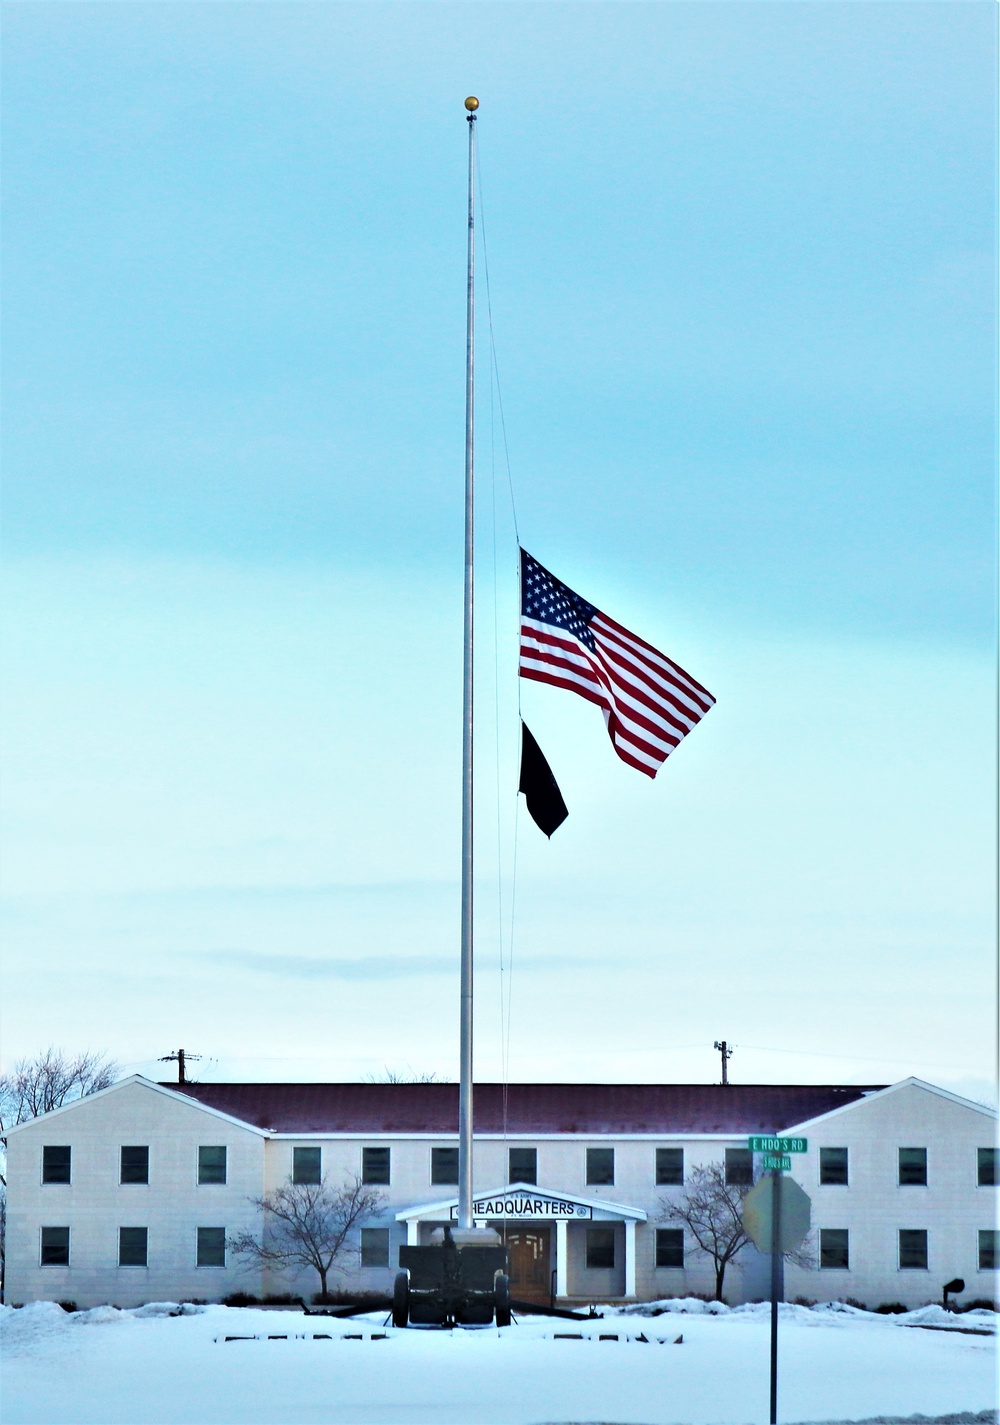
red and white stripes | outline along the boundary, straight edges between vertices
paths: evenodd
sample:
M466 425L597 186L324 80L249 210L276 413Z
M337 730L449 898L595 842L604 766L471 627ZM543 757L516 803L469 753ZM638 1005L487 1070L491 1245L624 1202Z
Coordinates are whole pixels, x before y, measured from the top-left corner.
M571 690L601 707L616 752L624 761L652 778L673 749L714 704L714 697L681 668L645 642L597 610L587 625L596 645L593 650L565 628L523 615L521 621L520 676Z

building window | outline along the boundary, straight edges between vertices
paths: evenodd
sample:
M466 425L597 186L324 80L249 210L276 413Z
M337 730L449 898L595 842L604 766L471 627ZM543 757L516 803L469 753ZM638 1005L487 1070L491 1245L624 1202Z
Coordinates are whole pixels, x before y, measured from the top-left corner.
M537 1150L533 1148L510 1148L508 1156L508 1183L514 1183L537 1184Z
M69 1249L70 1227L44 1226L41 1229L41 1241L40 1264L44 1266L68 1266L70 1261Z
M227 1148L223 1146L203 1146L198 1147L198 1184L225 1184L227 1180Z
M847 1229L820 1229L820 1257L819 1264L821 1269L830 1269L849 1270L849 1233Z
M318 1147L295 1147L293 1151L293 1165L292 1180L294 1184L309 1185L320 1185L322 1178L322 1150Z
M120 1152L120 1183L125 1184L148 1184L149 1178L149 1146L122 1146Z
M67 1145L57 1146L45 1145L43 1149L42 1160L42 1183L71 1183L71 1147Z
M979 1186L998 1186L998 1164L1000 1164L1000 1150L994 1147L977 1148L977 1181Z
M848 1164L848 1149L844 1147L821 1147L819 1154L819 1180L822 1185L848 1185L849 1181Z
M586 1233L586 1264L588 1269L600 1269L613 1268L615 1264L615 1231L613 1227L590 1227Z
M995 1270L998 1266L998 1242L1000 1242L1000 1232L994 1229L979 1230L978 1237L978 1264L979 1270Z
M390 1184L390 1149L386 1147L364 1147L362 1151L362 1181L366 1184L375 1184L386 1185Z
M197 1267L226 1267L226 1236L224 1227L198 1227L197 1232Z
M586 1153L586 1181L588 1185L613 1185L615 1180L614 1171L614 1148L587 1148Z
M657 1185L682 1185L684 1180L684 1148L657 1148L655 1152L655 1181Z
M361 1243L360 1252L361 1266L368 1268L383 1268L389 1266L389 1251L390 1233L388 1228L363 1228L360 1233Z
M118 1266L123 1267L147 1267L148 1230L146 1227L119 1227L119 1247Z
M898 1150L898 1182L900 1186L918 1185L927 1186L927 1148L911 1147L905 1147Z
M655 1263L657 1268L684 1268L684 1234L683 1229L656 1229L655 1249L656 1255Z
M458 1149L454 1147L431 1148L431 1183L435 1185L454 1185L458 1183Z
M725 1176L726 1184L732 1186L753 1185L753 1159L751 1151L745 1148L726 1148L725 1153Z
M911 1269L926 1270L928 1266L928 1235L925 1229L901 1229L899 1233L899 1269Z

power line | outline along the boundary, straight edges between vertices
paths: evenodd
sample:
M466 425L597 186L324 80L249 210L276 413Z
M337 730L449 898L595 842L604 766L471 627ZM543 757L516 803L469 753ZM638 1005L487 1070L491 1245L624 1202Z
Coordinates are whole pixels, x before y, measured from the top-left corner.
M202 1056L190 1053L181 1048L172 1053L159 1058L156 1062L176 1062L178 1066L178 1083L183 1084L187 1082L186 1075L186 1061L191 1060L200 1060Z

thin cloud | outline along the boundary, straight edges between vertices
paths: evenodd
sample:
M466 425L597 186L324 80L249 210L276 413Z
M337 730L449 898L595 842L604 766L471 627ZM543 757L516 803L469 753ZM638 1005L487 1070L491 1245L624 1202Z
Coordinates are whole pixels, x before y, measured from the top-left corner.
M324 958L295 954L260 953L234 949L210 951L196 954L199 963L211 962L225 967L296 979L388 980L444 974L455 977L458 970L458 955L374 955ZM551 955L526 956L517 966L518 974L566 968L571 958ZM606 964L605 957L583 960L574 956L572 963L576 966Z
M227 967L245 969L264 974L303 979L384 980L449 973L455 973L456 957L443 955L338 957L322 958L292 954L263 954L233 950L208 952L197 957L202 961L208 960Z

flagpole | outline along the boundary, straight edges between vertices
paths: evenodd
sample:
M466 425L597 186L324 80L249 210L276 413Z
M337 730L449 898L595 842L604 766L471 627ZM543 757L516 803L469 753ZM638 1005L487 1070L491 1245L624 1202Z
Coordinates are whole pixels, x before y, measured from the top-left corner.
M474 300L475 216L474 199L476 98L471 96L465 100L468 126L468 226L466 391L464 628L463 693L462 841L461 971L460 987L459 1187L458 1226L466 1230L474 1226L472 1208L473 1182L472 1148L473 1144L473 754L474 522Z

